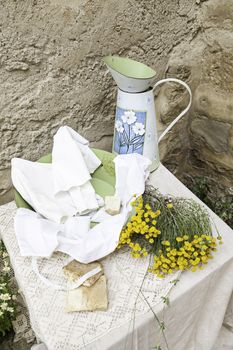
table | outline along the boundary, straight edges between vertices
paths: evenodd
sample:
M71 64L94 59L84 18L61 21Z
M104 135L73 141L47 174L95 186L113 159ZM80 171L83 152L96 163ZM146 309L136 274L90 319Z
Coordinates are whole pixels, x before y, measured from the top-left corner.
M153 277L146 278L141 289L141 283L148 265L148 260L133 260L126 254L112 254L103 261L109 285L110 310L104 313L92 312L90 317L92 322L86 323L86 313L65 314L63 309L64 297L64 292L52 291L45 288L31 270L30 258L21 258L14 235L12 218L15 212L15 205L11 203L0 207L0 225L2 237L10 256L17 280L27 302L33 327L37 335L49 350L77 350L81 349L94 350L103 350L107 349L116 350L130 349L147 350L155 348L160 336L160 331L152 311L145 302L144 297L153 306L153 310L161 318L163 314L166 327L166 336L170 350L212 350L223 322L224 316L231 298L233 287L233 231L218 217L208 208L211 217L222 236L224 243L215 254L215 258L202 270L195 272L183 272L180 281L170 294L170 306L165 309L161 297L169 292L172 280L178 276L170 276L163 281ZM158 169L150 175L150 182L163 193L195 199L200 202L183 184L161 164ZM162 337L161 342L162 350L167 349ZM51 264L47 271L55 267ZM131 270L130 264L135 264Z

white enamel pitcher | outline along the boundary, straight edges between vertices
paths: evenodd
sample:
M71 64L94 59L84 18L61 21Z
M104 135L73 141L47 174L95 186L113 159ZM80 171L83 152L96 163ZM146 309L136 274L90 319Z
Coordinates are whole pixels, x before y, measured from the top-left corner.
M152 89L151 82L154 78L156 73L153 69L143 64L133 60L116 56L106 56L104 61L118 86L117 101L114 132L113 147L113 153L117 154L138 153L144 155L152 161L151 171L155 170L159 164L159 157L158 144L167 133L181 118L190 108L192 100L192 94L188 85L184 82L178 79L172 78L163 79L157 82ZM166 82L175 82L184 86L188 91L190 99L188 105L165 130L158 138L156 123L156 118L153 89Z

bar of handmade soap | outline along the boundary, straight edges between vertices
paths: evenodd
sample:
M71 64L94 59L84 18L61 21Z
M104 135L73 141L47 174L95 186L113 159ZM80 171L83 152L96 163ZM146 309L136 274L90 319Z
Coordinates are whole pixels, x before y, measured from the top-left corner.
M75 260L73 260L67 265L63 267L63 271L66 277L68 278L69 282L74 282L78 280L81 277L90 271L100 266L101 270L101 271L86 280L83 284L85 286L90 287L99 279L102 274L103 276L103 269L102 265L98 262L95 262L87 264L83 264Z
M106 196L105 199L105 210L108 214L113 215L119 214L120 210L121 203L119 198L115 196Z
M66 309L67 312L84 311L89 311L100 310L104 311L107 310L108 304L107 292L106 285L106 279L103 274L91 287L81 286L74 290L67 292Z

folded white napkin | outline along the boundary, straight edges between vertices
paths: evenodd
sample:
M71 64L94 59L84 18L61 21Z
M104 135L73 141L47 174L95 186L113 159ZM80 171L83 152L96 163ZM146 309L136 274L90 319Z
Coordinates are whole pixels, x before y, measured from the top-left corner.
M66 253L75 259L83 263L89 263L99 259L113 252L117 246L120 233L129 216L131 209L129 204L132 199L133 195L138 196L144 192L145 188L145 182L149 174L148 168L151 163L147 158L137 154L132 154L128 155L120 155L115 158L116 182L116 193L119 197L123 205L121 211L118 215L112 216L106 213L102 207L91 219L100 223L90 230L90 216L83 216L69 217L64 224L53 223L34 212L27 209L18 209L15 219L15 230L22 256L34 256L49 257L55 250Z
M99 207L96 195L93 187L90 182L91 177L90 174L98 168L101 163L99 159L89 147L87 143L89 142L69 127L65 126L60 128L54 137L54 141L52 153L52 164L46 164L29 161L17 158L12 158L12 181L14 186L26 201L40 214L49 219L58 223L64 222L67 217L87 212L98 208Z

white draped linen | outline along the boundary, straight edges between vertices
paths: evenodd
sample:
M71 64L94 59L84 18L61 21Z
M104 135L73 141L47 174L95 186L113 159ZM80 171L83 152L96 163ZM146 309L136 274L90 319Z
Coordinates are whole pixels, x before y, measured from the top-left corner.
M99 207L94 188L90 182L92 173L100 166L101 162L91 149L88 147L89 142L68 126L62 126L54 136L52 155L52 164L48 164L30 161L18 158L13 158L11 162L12 166L11 173L13 185L27 202L40 214L51 221L59 223L64 222L66 218L77 214L81 214L98 208Z
M60 251L83 263L89 263L104 257L113 252L118 244L120 233L129 216L132 209L130 202L134 195L139 196L145 191L145 182L149 175L150 160L139 154L118 155L114 160L116 177L115 193L118 197L122 205L119 213L113 216L103 213L104 209L100 209L100 213L97 212L99 224L92 228L90 226L90 217L99 207L97 195L91 183L91 175L102 163L88 145L88 141L68 126L63 126L55 133L52 154L52 164L33 162L17 158L12 158L12 180L15 187L26 201L34 208L36 212L23 208L18 209L15 218L14 227L20 250L22 256L50 257L54 251ZM104 204L104 198L101 199Z
M64 292L46 289L31 270L31 263L30 258L21 257L19 251L13 228L14 204L11 203L0 207L0 225L2 237L7 247L16 276L29 308L32 325L37 335L49 350L77 350L81 349L90 350L123 350L128 349L148 350L154 348L158 344L160 336L159 327L150 308L151 306L160 319L164 314L167 341L170 350L212 350L221 327L233 289L233 231L220 219L213 212L209 210L210 215L223 238L224 244L220 246L213 259L202 271L181 273L180 281L170 294L170 306L165 308L160 298L166 295L171 288L171 282L177 275L160 280L150 275L144 277L149 262L147 258L140 260L132 260L126 251L115 252L103 260L105 272L108 281L109 297L109 308L107 312L80 313L66 314L64 310ZM150 177L150 182L163 193L190 198L198 199L164 167L161 165ZM56 276L62 259L61 255L55 255L47 266L41 264L41 269L45 269L47 273ZM160 345L163 349L167 349L162 336Z

